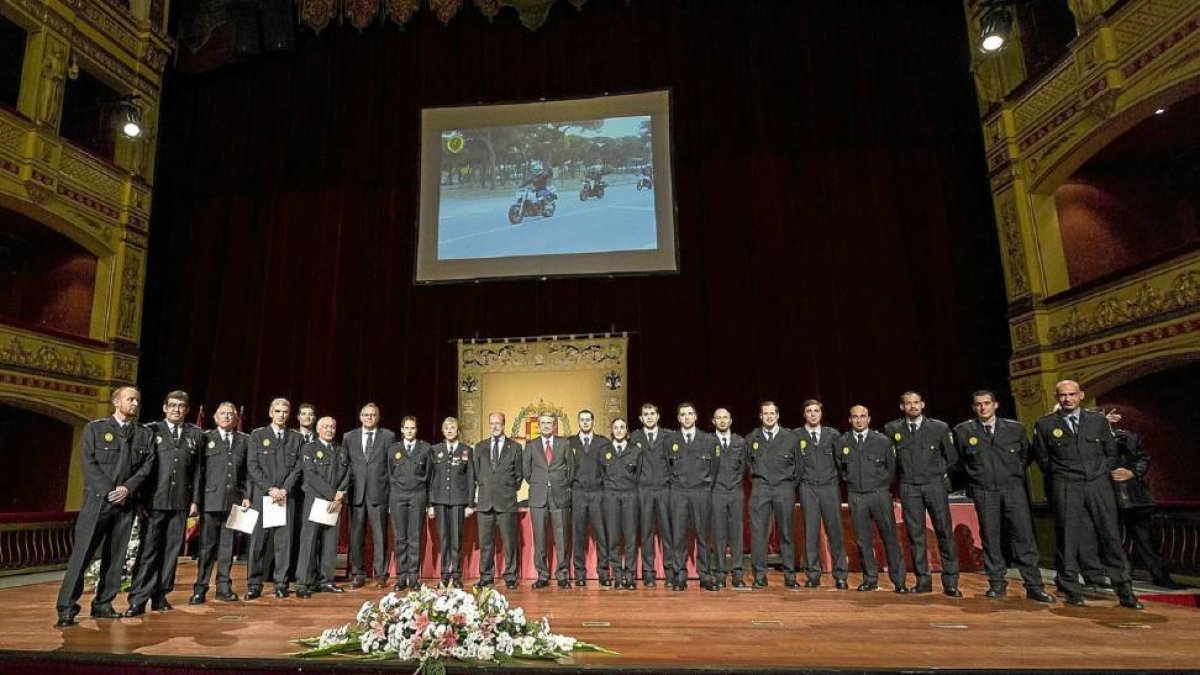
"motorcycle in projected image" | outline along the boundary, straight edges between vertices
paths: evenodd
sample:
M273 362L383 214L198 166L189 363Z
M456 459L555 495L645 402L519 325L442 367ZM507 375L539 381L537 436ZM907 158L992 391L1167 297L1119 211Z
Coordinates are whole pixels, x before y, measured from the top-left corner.
M598 177L585 177L579 192L579 197L580 201L586 201L589 197L593 197L597 199L603 199L607 183Z
M508 208L508 219L510 223L515 225L521 223L526 216L542 216L548 218L553 216L556 210L557 195L554 187L549 185L544 188L535 190L534 185L528 185L517 189L514 203Z
M644 172L639 175L636 185L636 190L651 190L653 187L653 181L652 174Z

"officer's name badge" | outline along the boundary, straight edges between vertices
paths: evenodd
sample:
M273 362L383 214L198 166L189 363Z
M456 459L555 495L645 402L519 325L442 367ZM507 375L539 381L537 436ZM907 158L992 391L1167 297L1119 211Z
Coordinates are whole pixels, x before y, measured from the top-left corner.
M1055 428L1052 433L1055 438L1060 438L1064 435L1062 429L1056 428Z
M215 441L210 440L207 445L208 448L215 448L216 444L215 445Z
M850 453L850 449L848 446L844 446L842 449L843 454L845 455L849 455Z
M162 444L163 442L163 438L160 434L158 437L157 435L155 440L156 444Z
M324 455L323 451L319 450L318 450L316 454L316 458L321 460L324 456Z
M400 452L396 452L394 455L394 459L398 460L402 459L404 453Z
M802 450L807 448L807 441L805 440L801 440L800 443L800 447Z
M605 459L607 460L611 460L613 456L611 452L609 452L605 454Z
M978 438L971 436L968 441L969 445L974 446L975 446L979 443Z
M264 438L262 442L263 447L269 447L270 445L270 439L266 438Z
M894 440L898 442L902 440L902 435L900 432L896 432L894 436Z
M105 433L104 436L104 440L108 442L114 441L114 437L112 433Z

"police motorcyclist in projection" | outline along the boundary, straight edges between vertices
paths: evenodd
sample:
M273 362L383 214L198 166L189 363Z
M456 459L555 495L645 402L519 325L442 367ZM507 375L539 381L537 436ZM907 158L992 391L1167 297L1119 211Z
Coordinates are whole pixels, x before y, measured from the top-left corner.
M524 187L532 185L535 191L535 195L537 199L541 199L549 194L549 190L548 185L552 175L551 171L545 169L536 173L531 177L522 183L520 187Z

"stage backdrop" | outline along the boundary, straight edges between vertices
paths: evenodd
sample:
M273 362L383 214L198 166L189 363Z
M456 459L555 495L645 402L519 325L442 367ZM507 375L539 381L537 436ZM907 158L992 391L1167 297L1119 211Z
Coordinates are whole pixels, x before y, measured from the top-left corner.
M969 392L978 386L1006 390L1009 343L1004 292L961 0L647 1L594 0L580 13L561 1L533 35L506 12L489 22L477 12L462 12L446 26L424 11L401 31L383 23L361 31L337 26L302 38L294 51L200 75L171 74L164 92L140 372L149 417L158 418L163 393L181 386L209 408L225 397L246 405L249 426L263 425L272 396L309 399L349 430L365 400L381 404L384 425L395 428L402 414L418 415L421 436L436 441L439 420L457 410L456 340L492 336L630 332L627 403L656 402L674 427L673 406L685 398L699 405L705 425L718 404L730 407L739 433L756 424L759 398L777 399L787 427L802 425L801 402L823 397L830 422L844 429L850 403L871 403L876 425L898 416L897 396L910 387L926 393L929 414L955 422L970 416ZM425 107L586 96L670 88L680 273L671 276L530 280L426 286L413 285L420 112Z

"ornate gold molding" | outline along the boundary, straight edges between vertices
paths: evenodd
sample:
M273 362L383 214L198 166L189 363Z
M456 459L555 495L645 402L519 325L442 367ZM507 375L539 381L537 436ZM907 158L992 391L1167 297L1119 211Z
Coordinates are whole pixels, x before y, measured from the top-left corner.
M0 363L9 366L56 375L82 378L96 381L105 380L105 370L102 356L95 354L87 354L81 349L73 349L59 344L55 344L44 338L24 337L7 330L0 330Z
M1189 270L1176 275L1168 285L1159 285L1146 282L1106 297L1083 308L1076 306L1071 307L1065 320L1050 326L1048 333L1051 344L1060 344L1084 338L1117 328L1129 326L1145 320L1191 308L1200 304L1200 270Z

